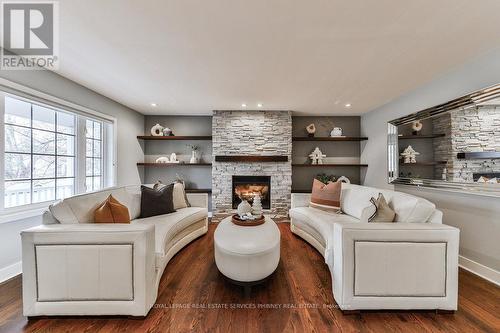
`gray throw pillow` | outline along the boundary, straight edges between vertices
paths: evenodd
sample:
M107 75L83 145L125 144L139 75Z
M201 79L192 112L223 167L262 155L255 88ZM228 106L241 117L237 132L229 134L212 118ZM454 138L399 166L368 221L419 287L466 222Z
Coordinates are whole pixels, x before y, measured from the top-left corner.
M141 209L140 218L144 218L154 216L175 212L174 208L173 199L173 190L174 186L173 184L169 184L158 189L158 190L150 188L145 186L141 186Z

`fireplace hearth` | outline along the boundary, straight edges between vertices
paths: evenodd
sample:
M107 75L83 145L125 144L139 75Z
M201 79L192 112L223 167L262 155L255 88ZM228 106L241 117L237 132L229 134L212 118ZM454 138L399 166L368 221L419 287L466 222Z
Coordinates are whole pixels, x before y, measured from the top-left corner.
M260 194L263 209L271 209L271 176L242 176L232 175L232 208L236 209L241 201L241 199L245 199L251 204L256 193Z

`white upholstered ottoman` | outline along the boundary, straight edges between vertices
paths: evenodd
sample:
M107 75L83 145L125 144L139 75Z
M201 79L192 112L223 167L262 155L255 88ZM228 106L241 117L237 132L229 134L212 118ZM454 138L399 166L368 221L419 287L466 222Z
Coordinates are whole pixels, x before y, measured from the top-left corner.
M240 226L236 225L231 222L231 216L221 221L215 231L214 238L215 261L219 271L233 282L247 287L261 282L273 273L277 267L280 259L280 232L275 222L267 217L264 224L256 226Z

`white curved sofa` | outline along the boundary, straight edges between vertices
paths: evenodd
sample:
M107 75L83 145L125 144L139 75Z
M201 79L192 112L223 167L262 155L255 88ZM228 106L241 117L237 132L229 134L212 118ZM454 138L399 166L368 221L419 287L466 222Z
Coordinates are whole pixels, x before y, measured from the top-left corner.
M207 232L208 228L208 194L187 194L191 207L179 209L173 213L140 219L140 186L128 186L108 189L65 199L51 206L43 215L43 225L22 231L23 269L23 312L25 316L58 315L120 315L145 316L154 304L161 276L169 260L181 249L193 240ZM131 224L92 224L94 209L110 195L128 207L131 218Z
M333 214L309 207L310 194L292 194L292 207L289 213L291 220L291 230L315 247L324 257L332 276L333 295L341 310L411 309L457 310L458 274L458 257L459 229L442 224L442 214L430 201L404 193L349 184L342 184L341 205L344 214ZM364 223L360 221L363 209L368 206L370 197L377 197L381 192L396 213L395 223Z

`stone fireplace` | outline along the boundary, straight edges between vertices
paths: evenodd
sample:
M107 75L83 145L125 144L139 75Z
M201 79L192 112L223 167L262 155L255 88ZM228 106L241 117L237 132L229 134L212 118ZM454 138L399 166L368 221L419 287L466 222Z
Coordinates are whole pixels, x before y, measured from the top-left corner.
M286 216L290 207L291 187L292 120L290 111L214 111L212 122L212 143L214 160L212 167L212 205L215 213L225 213L234 211L234 201L233 176L269 176L269 208L264 207L264 211L279 216Z
M253 198L257 193L261 198L262 209L270 209L271 205L271 176L248 176L232 175L232 208L236 209L239 204L240 204L242 199L246 200L250 203L253 203Z

